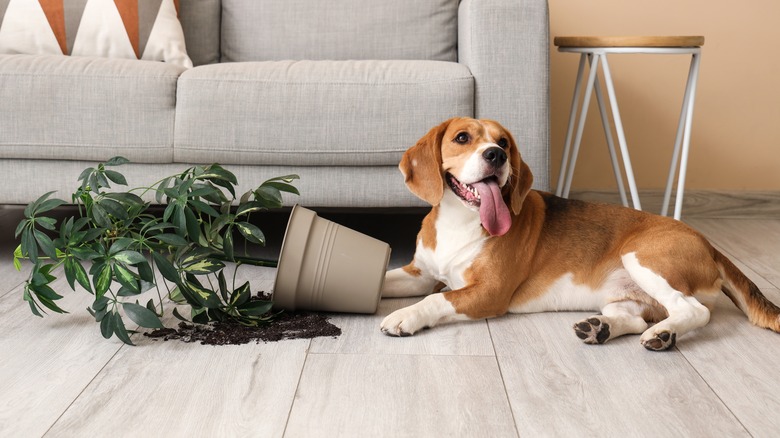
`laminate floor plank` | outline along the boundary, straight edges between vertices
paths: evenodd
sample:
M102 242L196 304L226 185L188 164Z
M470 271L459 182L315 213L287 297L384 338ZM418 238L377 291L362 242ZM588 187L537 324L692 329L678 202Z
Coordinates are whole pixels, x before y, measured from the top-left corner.
M22 300L22 292L18 287L0 298L0 390L0 437L28 437L41 436L90 383L106 364L124 345L116 339L106 340L101 336L99 326L84 309L93 302L93 297L84 291L63 293L64 298L59 302L60 306L73 313L64 315L50 314L41 319L33 315L27 303ZM60 291L70 288L62 278L53 284L53 288Z
M520 436L602 436L606 437L639 436L749 436L741 424L678 351L652 352L645 350L639 343L638 336L625 336L601 345L585 345L575 336L570 326L590 314L577 312L512 315L488 321L502 373ZM678 343L690 342L686 335Z
M394 298L381 300L376 315L330 314L331 322L342 329L342 335L336 338L316 338L312 340L311 353L362 353L385 354L413 354L479 356L495 356L485 320L443 325L429 330L424 330L410 337L391 337L383 334L380 330L380 324L384 317L396 310L414 304L422 299L418 298Z
M695 228L740 261L745 264L776 287L780 288L780 219L708 219L699 218L686 221Z
M717 302L709 324L685 337L678 345L679 350L729 409L754 437L775 436L780 428L780 419L777 415L780 410L780 383L778 365L780 354L780 334L750 324L744 314L724 296ZM780 297L780 290L766 288L764 292Z
M495 357L390 355L378 354L309 354L291 413L285 437L513 437L517 435Z
M248 344L237 346L206 346L173 341L157 342L139 337L134 339L139 347L122 349L54 425L46 436L183 436L282 437L310 340L298 340L264 344Z

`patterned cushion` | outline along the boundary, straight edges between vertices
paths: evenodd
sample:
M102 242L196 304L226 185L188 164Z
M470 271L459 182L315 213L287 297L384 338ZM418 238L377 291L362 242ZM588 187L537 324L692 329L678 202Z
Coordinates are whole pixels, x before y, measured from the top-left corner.
M0 0L0 54L60 54L78 56L93 56L161 61L189 68L193 65L186 53L183 32L177 16L179 0Z

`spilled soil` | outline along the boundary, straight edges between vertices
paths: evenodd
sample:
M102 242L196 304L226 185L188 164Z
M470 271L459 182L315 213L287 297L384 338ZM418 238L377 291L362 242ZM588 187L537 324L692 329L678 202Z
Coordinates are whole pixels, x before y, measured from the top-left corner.
M216 322L203 325L180 322L177 328L162 328L143 334L149 338L166 341L173 340L190 343L197 342L203 345L237 345L250 343L271 342L292 339L309 339L319 337L338 337L341 333L341 329L331 323L325 315L305 312L284 312L276 317L270 323L256 327L248 327L235 322Z

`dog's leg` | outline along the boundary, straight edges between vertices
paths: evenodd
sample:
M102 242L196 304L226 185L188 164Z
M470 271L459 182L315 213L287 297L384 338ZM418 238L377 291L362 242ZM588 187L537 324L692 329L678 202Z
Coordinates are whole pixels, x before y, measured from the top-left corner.
M489 318L505 314L507 310L509 300L502 297L504 290L498 287L494 288L482 286L471 285L458 289L429 295L416 304L397 310L386 317L382 322L380 328L386 334L393 336L409 336L422 329L449 322Z
M450 292L432 294L415 304L398 310L387 316L382 322L380 326L381 331L386 334L392 336L409 336L424 328L432 327L441 323L469 319L466 315L458 314L452 304L443 295Z
M415 268L412 263L404 267L391 270L386 273L381 297L385 298L421 296L430 294L435 291L440 290L444 286L435 279L422 273L419 269Z
M645 331L640 338L640 342L649 350L665 350L671 348L675 345L677 337L707 324L710 317L710 311L695 298L673 288L663 276L640 264L636 254L632 252L622 256L623 265L632 278L643 291L659 302L667 311L668 317Z
M642 316L645 304L629 300L610 303L603 307L601 315L595 315L577 323L573 327L576 335L586 343L591 344L602 344L617 337L627 334L638 334L644 332L649 326Z

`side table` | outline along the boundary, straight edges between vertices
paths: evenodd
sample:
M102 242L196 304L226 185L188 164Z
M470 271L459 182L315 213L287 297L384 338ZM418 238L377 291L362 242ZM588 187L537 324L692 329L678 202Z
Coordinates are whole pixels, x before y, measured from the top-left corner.
M704 42L704 36L644 36L640 37L564 36L554 38L554 42L560 52L581 53L580 60L556 192L558 196L568 197L581 141L591 95L595 92L617 183L623 205L628 206L625 188L612 137L612 132L599 82L597 78L599 67L602 69L610 103L614 123L633 207L642 210L629 155L608 61L607 54L657 54L688 55L692 57L665 191L661 214L666 216L679 161L679 172L676 189L674 218L680 220L690 143L691 127L702 46ZM578 111L583 76L586 59L589 65L589 70L582 104ZM572 149L572 136L577 119L577 126Z

